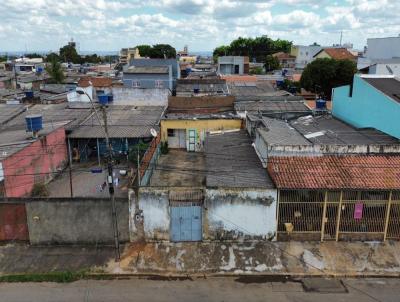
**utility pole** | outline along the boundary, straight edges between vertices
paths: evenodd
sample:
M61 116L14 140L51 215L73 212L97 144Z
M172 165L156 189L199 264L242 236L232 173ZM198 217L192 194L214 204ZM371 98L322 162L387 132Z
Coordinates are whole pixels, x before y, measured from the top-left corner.
M112 163L113 158L112 153L112 147L110 143L108 131L107 115L105 106L102 104L102 109L104 125L103 129L105 135L107 150L108 148L109 157L108 166L107 164L108 175L107 179L112 208L112 219L114 234L115 247L116 257L116 261L119 262L120 260L120 249L119 242L118 223L116 211L116 206L114 192L113 164ZM94 106L92 98L83 90L76 90L77 93L81 95L85 94L88 98L90 102L100 126L103 126L101 122L100 118L96 109ZM90 81L89 83L91 86L92 84Z
M342 46L342 43L343 31L341 31L340 40L340 46Z
M104 105L102 105L102 109L104 125L106 143L109 157L108 162L108 177L107 179L112 207L112 217L113 221L114 237L116 253L116 261L120 261L120 249L119 244L118 223L116 209L115 194L114 185L113 168L113 164L112 147L110 143L108 132L107 113Z

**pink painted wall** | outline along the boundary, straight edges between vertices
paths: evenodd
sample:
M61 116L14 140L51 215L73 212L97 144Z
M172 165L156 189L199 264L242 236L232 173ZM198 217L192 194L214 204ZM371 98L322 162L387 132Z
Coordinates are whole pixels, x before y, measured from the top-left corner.
M34 183L47 181L54 177L56 169L65 165L67 161L67 150L65 133L65 129L62 127L41 138L3 161L3 166L5 177L5 193L7 197L22 197L30 195Z

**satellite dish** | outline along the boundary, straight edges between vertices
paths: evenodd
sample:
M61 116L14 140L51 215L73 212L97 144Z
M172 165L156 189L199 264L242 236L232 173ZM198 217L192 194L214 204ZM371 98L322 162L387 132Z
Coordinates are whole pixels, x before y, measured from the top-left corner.
M154 128L151 128L150 131L153 137L157 137L158 133L157 132Z

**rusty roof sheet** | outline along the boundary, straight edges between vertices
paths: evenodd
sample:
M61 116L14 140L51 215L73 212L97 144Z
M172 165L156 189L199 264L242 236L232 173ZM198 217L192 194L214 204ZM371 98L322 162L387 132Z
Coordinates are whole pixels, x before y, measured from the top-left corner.
M274 157L269 159L268 167L268 171L276 186L281 189L351 189L374 190L395 190L400 189L400 156L384 156L358 155L356 156L332 156L310 157Z
M78 82L78 86L81 87L88 87L90 86L89 82L91 82L94 88L95 87L111 87L112 85L112 80L111 78L101 77L82 77Z

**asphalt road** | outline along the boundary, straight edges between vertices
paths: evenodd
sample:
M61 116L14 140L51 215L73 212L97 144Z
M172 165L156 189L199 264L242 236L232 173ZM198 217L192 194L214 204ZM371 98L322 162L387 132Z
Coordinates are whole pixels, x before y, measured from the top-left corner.
M354 302L391 301L396 302L400 301L400 279L349 279L341 281L334 281L338 284L343 283L345 287L336 287L314 279L311 284L313 289L325 291L324 293L314 291L306 292L303 282L282 282L265 279L244 279L226 278L221 278L169 281L137 279L100 281L86 280L67 284L47 283L0 283L0 302L31 302L38 301L42 302L75 301L111 301L115 302L140 301L152 302L159 301L189 301L193 302L202 301L227 301L231 302L238 301L272 301L276 302L287 301L299 302L310 301L336 302L349 301Z

